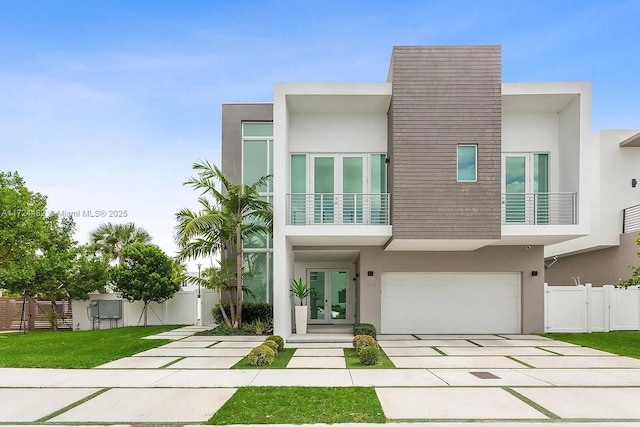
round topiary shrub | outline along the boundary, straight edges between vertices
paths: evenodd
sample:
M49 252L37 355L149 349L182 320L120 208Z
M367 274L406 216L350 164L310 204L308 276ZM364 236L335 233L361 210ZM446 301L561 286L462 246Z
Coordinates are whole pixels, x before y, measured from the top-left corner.
M276 353L278 352L278 345L275 341L271 340L265 340L263 344L269 347Z
M270 365L273 361L275 357L275 351L268 346L264 345L260 345L251 350L247 357L251 366L265 366Z
M266 338L266 340L276 342L278 345L277 351L282 351L284 347L285 342L283 338L281 336L277 335L273 335Z
M377 341L372 337L368 335L356 335L353 340L353 345L356 352L359 353L363 348L372 346L377 348L378 346Z
M380 352L378 346L370 346L364 347L358 352L358 356L361 364L366 366L370 366L377 365L379 361L380 357Z

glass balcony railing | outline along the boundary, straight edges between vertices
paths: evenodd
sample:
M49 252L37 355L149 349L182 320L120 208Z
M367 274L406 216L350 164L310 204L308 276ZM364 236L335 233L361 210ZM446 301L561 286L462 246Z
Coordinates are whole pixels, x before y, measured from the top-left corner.
M502 195L502 203L501 212L502 224L525 225L570 225L577 224L577 193L507 193Z
M321 193L309 194L298 193L294 194L287 194L287 225L340 225L344 224L353 225L390 225L390 194L386 193L372 194L343 194Z

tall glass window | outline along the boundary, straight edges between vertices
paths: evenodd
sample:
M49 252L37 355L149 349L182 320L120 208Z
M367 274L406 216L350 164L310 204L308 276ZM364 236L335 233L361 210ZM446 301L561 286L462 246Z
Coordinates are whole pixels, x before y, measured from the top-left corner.
M273 122L243 122L242 127L242 183L251 185L264 176L273 174ZM255 297L256 301L263 302L271 302L273 293L272 288L272 237L261 232L247 237L243 243L243 268L248 275L244 280L244 285L249 291L250 297L245 296L248 300L252 300L251 296ZM272 203L273 193L273 185L272 180L266 185L258 188L259 194L266 200Z
M477 180L477 145L458 145L457 150L457 182L473 182Z

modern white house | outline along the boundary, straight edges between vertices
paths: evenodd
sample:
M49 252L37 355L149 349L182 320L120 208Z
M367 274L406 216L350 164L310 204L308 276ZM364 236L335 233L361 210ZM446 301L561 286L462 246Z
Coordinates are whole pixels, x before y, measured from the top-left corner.
M591 88L589 83L502 83L501 50L499 46L410 46L393 48L387 83L275 83L272 103L236 103L222 104L222 170L233 180L251 183L264 174L273 174L273 182L261 193L274 204L274 235L245 242L245 267L254 274L246 283L261 300L274 303L274 333L287 337L295 332L290 282L301 277L312 288L308 301L310 324L337 325L372 322L380 333L535 333L544 331L545 257L580 250L578 244L601 232L599 220L607 214L599 211L601 192L596 187L597 151L604 141L629 138L633 133L604 133L594 138L591 129ZM640 145L637 133L625 146Z

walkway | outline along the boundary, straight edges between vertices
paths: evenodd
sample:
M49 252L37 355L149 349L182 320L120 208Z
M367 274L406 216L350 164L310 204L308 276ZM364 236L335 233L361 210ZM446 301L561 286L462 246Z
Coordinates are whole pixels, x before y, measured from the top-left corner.
M374 386L387 418L392 420L426 421L428 426L457 426L452 421L474 420L479 421L496 420L505 422L484 425L506 426L518 421L519 426L537 425L537 420L571 426L567 421L588 421L588 425L605 425L604 421L619 421L612 425L639 425L640 419L640 360L615 355L535 336L478 335L474 336L387 335L379 337L380 344L399 369L346 369L341 343L306 343L290 344L297 349L287 369L229 370L263 337L204 337L190 336L197 327L160 334L163 338L174 337L173 343L88 370L36 369L0 368L0 423L164 423L200 423L206 421L241 386Z

